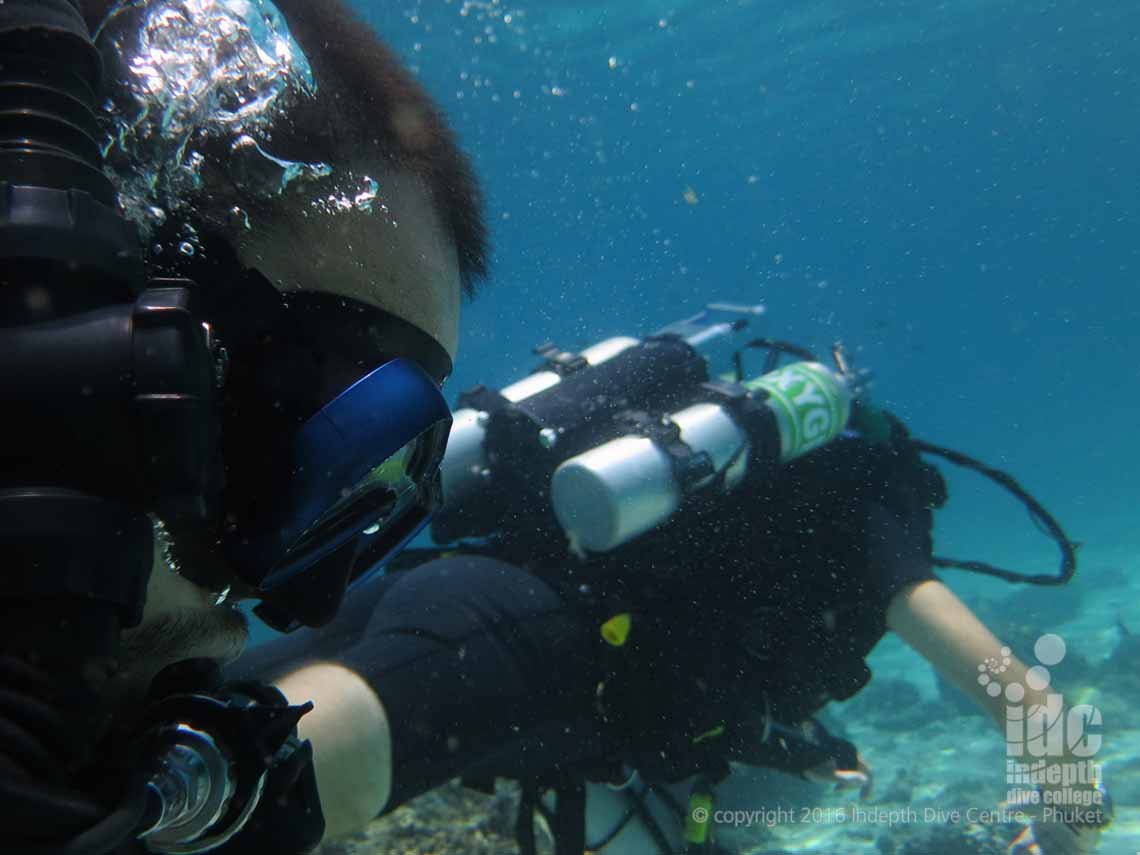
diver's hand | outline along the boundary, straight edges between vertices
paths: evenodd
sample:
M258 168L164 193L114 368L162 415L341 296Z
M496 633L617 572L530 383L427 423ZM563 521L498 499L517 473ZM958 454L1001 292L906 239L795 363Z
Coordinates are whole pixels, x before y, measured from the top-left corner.
M1049 816L1047 811L1033 818L1030 825L1013 841L1008 850L1009 855L1090 855L1096 851L1101 831L1110 824L1114 813L1112 800L1101 782L1094 788L1101 798L1090 807L1075 810L1071 816L1066 817L1063 811L1058 816Z
M1009 848L1009 855L1090 855L1096 851L1101 829L1093 827L1075 827L1059 821L1048 821L1036 818L1013 842Z
M873 787L873 771L861 755L857 755L857 769L839 769L834 759L830 759L803 773L807 779L820 783L834 783L836 791L859 790L861 799L865 800L870 797Z

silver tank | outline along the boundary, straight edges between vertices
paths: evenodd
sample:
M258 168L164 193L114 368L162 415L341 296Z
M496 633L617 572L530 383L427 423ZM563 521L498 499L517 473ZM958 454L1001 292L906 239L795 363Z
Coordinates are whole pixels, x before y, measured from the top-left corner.
M558 521L574 545L593 552L609 551L654 527L675 514L683 498L681 487L677 484L669 456L649 438L627 435L611 441L567 460L555 470L551 485L551 501ZM668 417L680 428L680 439L695 453L708 453L716 472L729 467L726 473L726 488L731 489L743 478L747 466L748 437L728 412L715 403L699 403ZM712 475L696 486L706 486Z
M482 484L488 469L484 446L488 414L471 408L463 408L453 413L453 423L444 460L441 467L444 502L461 501ZM561 383L561 377L553 371L538 371L500 390L503 397L515 404L546 391ZM641 342L631 337L613 337L583 350L580 354L590 366L598 366Z

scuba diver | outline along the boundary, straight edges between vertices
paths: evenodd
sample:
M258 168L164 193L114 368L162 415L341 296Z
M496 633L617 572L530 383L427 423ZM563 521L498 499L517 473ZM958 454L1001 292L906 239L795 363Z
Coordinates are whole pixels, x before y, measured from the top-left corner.
M336 621L252 648L230 669L233 676L272 680L294 704L312 698L317 708L299 727L316 744L338 737L317 778L334 794L340 831L456 777L484 789L497 777L519 780L523 792L516 830L523 855L537 851L532 816L544 815L560 855L588 852L714 852L715 794L735 762L867 790L871 771L850 742L832 735L815 717L829 701L849 699L871 679L865 657L891 629L988 713L1011 739L1009 704L1018 699L1043 728L1062 716L1024 666L933 573L936 566L959 567L1022 583L1063 584L1075 573L1075 547L1052 517L1010 477L961 454L915 439L896 417L871 403L868 374L854 371L838 345L830 367L805 348L765 337L731 349L730 371L716 376L709 366L763 307L718 305L642 339L622 336L576 352L541 346L542 365L501 391L479 386L461 395L442 469L445 500L430 529L440 548L407 550L356 591ZM932 542L933 512L948 499L942 476L923 454L975 469L1014 493L1061 549L1059 575L1024 575L980 562L935 557ZM1078 785L1090 808L1043 812L1029 822L1011 852L1056 855L1092 852L1112 812L1103 783L1095 774ZM1030 803L1061 804L1062 785L1045 775L1032 781ZM1049 758L1057 764L1082 763L1081 746L1069 742ZM688 809L668 789L681 781L692 783ZM614 819L607 829L587 820L608 812Z
M309 745L295 729L312 704L291 705L269 684L224 682L221 665L241 653L248 630L235 602L255 599L259 616L280 631L328 622L351 587L422 528L439 498L438 468L452 419L440 387L453 368L460 301L485 273L487 248L479 186L439 108L376 35L339 0L41 0L0 4L0 270L0 387L5 409L0 515L4 626L0 667L0 849L16 853L309 852L325 833Z

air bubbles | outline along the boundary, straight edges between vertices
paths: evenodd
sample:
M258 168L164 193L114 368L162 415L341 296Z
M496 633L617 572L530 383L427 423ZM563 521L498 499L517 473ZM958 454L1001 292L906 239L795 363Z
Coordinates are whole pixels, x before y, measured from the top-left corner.
M618 65L618 60L616 56L610 56L607 62L609 69L616 69Z
M193 257L196 252L194 245L189 241L181 241L178 246L178 250L180 254L186 257Z
M229 220L232 226L245 231L251 230L251 223L247 212L239 206L233 206L228 213Z
M379 184L372 178L365 176L365 189L358 193L353 200L353 205L356 210L367 213L371 213L373 204L377 197L379 189Z
M113 178L124 212L148 235L186 207L191 194L201 189L205 157L194 147L248 135L262 139L299 96L316 92L316 83L306 57L289 32L283 17L269 0L200 0L191 4L151 4L125 28L127 19L108 21L105 36L127 60L122 104L104 103L110 117L111 150L107 154L129 166L115 171ZM241 188L255 193L260 188Z
M358 189L343 188L313 200L310 206L317 214L333 215L351 212L372 213L379 194L379 184L372 178L365 176L359 180L364 186ZM386 205L380 204L380 211L387 213Z

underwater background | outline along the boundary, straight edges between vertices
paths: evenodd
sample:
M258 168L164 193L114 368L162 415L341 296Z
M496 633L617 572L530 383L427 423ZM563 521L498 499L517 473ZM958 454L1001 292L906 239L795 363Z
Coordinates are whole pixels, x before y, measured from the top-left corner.
M1103 710L1105 742L1101 755L1119 812L1099 851L1115 855L1140 851L1140 642L1140 469L1136 446L1140 399L1140 156L1140 6L1133 2L831 0L827 2L533 0L517 4L495 0L355 1L364 16L411 66L448 113L484 184L495 250L493 274L463 316L461 351L448 399L475 383L503 386L535 366L531 348L548 338L573 350L617 334L646 334L715 300L766 304L754 331L824 351L838 339L876 376L874 398L900 415L916 435L1008 470L1054 514L1081 548L1077 579L1064 589L1021 589L948 570L944 577L1030 663L1033 640L1044 631L1062 635L1070 652L1058 686ZM880 803L993 806L1004 790L1004 745L992 723L963 711L919 660L889 638L874 653L872 687L833 713L876 768ZM937 517L936 552L1039 573L1054 571L1058 554L1015 501L980 478L947 469L952 501ZM1002 835L981 829L868 825L759 829L732 838L739 851L939 855L999 851ZM509 852L509 835L496 837L465 798L452 791L429 805L403 809L356 840L325 847L328 852ZM752 802L784 785L758 779Z

